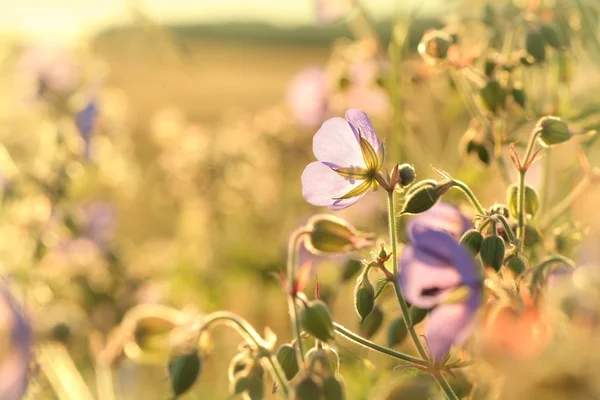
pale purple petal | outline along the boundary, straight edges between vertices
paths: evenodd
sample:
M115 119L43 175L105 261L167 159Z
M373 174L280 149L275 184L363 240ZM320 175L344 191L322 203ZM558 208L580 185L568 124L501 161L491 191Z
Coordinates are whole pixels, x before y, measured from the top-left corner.
M332 167L357 167L366 168L366 166L360 146L359 140L348 122L341 118L337 117L325 121L313 138L313 152L318 160Z
M355 109L351 109L347 111L345 116L347 121L352 125L353 129L360 131L360 134L366 139L376 152L379 152L381 148L381 143L368 116L363 112L359 110Z
M473 293L470 297L470 301L452 304L443 304L431 311L427 323L425 330L425 334L430 351L434 360L439 361L443 360L448 353L452 345L462 345L468 337L473 327L478 305L479 307L479 293Z
M412 218L408 224L407 230L410 241L413 241L412 233L418 225L447 233L458 241L466 231L472 227L472 224L457 207L449 203L441 201L437 203L430 209Z
M354 198L341 200L336 200L348 193L357 185L363 181L346 179L337 173L328 166L320 162L313 162L306 167L301 178L303 189L303 196L308 202L316 206L326 206L333 210L337 210L345 208L353 204L360 199L362 195Z
M326 117L329 111L329 90L324 69L320 67L309 67L297 74L291 81L287 91L287 101L291 111L297 121L302 125L309 127L319 126Z

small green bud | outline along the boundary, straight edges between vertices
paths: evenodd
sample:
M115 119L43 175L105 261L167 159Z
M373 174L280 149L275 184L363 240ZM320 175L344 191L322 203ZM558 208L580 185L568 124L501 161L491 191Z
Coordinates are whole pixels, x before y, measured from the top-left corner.
M235 355L230 362L229 366L228 371L229 380L233 382L234 378L244 371L249 370L254 361L246 352L242 352Z
M546 56L545 47L545 43L544 38L541 33L537 30L531 30L527 33L526 40L526 47L527 53L531 55L536 61L544 61Z
M357 250L371 245L370 234L364 233L357 230L347 222L342 219L328 215L317 215L310 219L306 227L308 234L308 238L306 244L308 249L315 254L326 253L330 254L335 253L347 252Z
M333 376L330 376L324 380L322 385L323 395L323 400L344 400L345 398L344 389L341 381L337 379Z
M411 305L409 309L409 314L411 318L412 325L413 327L422 321L423 321L429 312L429 309L424 309Z
M399 344L404 341L408 334L407 328L403 318L401 317L397 317L389 325L387 333L388 347L393 347Z
M413 166L405 163L405 164L400 165L398 168L399 178L399 182L400 186L404 187L412 183L414 180L416 176L415 170Z
M541 34L548 45L556 49L562 48L562 40L560 31L558 27L554 23L548 22L550 23L545 23L541 25L540 30Z
M428 210L435 205L442 195L446 193L452 186L451 182L440 184L432 180L418 182L411 190L405 201L401 214L418 214Z
M355 309L360 319L361 324L366 317L370 314L374 307L375 301L375 289L371 282L370 282L366 273L363 273L358 279L355 288L354 295Z
M491 77L495 70L497 65L495 61L493 59L487 58L484 65L484 72L487 77Z
M295 400L311 400L320 399L322 394L321 389L317 383L309 377L305 377L296 385L295 390Z
M439 30L432 30L425 34L418 46L418 52L427 63L432 64L438 63L446 59L449 48L453 45L454 41L450 35L447 32Z
M506 91L500 84L497 80L489 80L484 88L480 92L480 97L486 108L495 113L499 108L503 107L505 102L506 96Z
M353 259L349 259L344 265L342 269L341 280L344 283L350 280L362 269L363 265L360 260Z
M383 322L384 314L382 310L377 306L375 306L369 315L362 322L360 326L360 331L365 338L370 338L377 333Z
M381 249L378 255L378 256L381 260L385 260L388 256L388 254L385 249L384 245L382 243L381 248Z
M542 239L542 235L538 228L528 223L525 227L525 232L524 245L527 247L531 247L539 243Z
M567 141L572 137L572 133L569 128L566 122L557 117L551 116L546 116L537 121L536 127L540 132L538 139L543 146L547 147Z
M292 345L286 344L282 344L278 349L276 353L276 357L284 372L288 381L294 378L299 371L298 361L296 351Z
M323 366L327 365L329 369L329 373L334 375L337 374L339 366L339 356L337 352L334 348L327 346L323 346L323 348L315 347L312 348L306 353L305 358L309 365L320 362Z
M202 366L201 360L198 351L194 351L190 353L178 355L170 360L167 367L168 373L171 383L171 389L175 399L190 389L191 387L196 381L201 372Z
M525 190L525 213L533 217L539 209L539 202L538 198L537 193L532 187L526 185ZM518 185L513 184L508 187L507 192L507 199L510 213L514 218L518 218Z
M525 108L526 103L527 99L526 92L521 88L513 88L511 92L511 94L514 100L521 108Z
M467 248L474 257L479 253L483 239L483 235L476 229L470 229L464 234L460 240L460 244Z
M312 300L302 310L300 314L300 321L305 331L319 340L326 342L334 337L334 329L332 316L328 307L323 301L317 300Z
M526 268L525 262L518 256L515 256L517 255L509 257L506 261L506 267L510 269L513 273L516 277L517 276L524 272Z
M499 271L503 263L504 259L505 246L504 242L502 238L498 236L490 236L485 238L482 242L480 250L481 259L485 266L493 268L495 271Z

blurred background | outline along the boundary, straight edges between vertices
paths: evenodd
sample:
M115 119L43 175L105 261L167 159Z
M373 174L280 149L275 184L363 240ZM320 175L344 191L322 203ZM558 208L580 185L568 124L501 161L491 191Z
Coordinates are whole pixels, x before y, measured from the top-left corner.
M0 0L0 274L12 281L31 313L39 339L64 342L86 383L95 391L94 366L126 311L137 304L166 304L193 314L225 309L241 314L261 332L268 325L283 343L291 338L284 291L274 275L285 268L287 237L313 214L326 211L307 204L301 196L300 174L312 158L312 137L323 121L354 107L367 111L388 148L389 161L414 163L419 178L436 178L432 164L473 185L485 204L505 203L507 183L516 180L507 153L494 154L487 143L477 155L466 145L475 139L472 110L446 71L423 62L416 48L426 30L443 27L458 38L462 57L480 57L474 65L481 71L486 57L498 49L498 34L505 31L485 21L486 2L477 0L367 1L361 4L343 0L271 0L173 1ZM547 50L553 64L530 69L520 76L530 99L524 108L512 101L502 116L507 137L523 141L538 117L549 113L572 118L578 131L591 133L598 125L598 95L597 49L587 32L577 0L490 2L504 22L527 11L556 22L571 39L569 51ZM163 363L135 363L118 353L111 356L117 399L167 399L169 395ZM398 376L387 361L341 342L339 348L350 399L377 398L378 387ZM572 144L538 164L550 173L530 173L531 185L538 187L549 205L557 202L585 176L577 166L580 144ZM225 399L228 395L227 366L240 339L226 329L210 343L203 375L187 399ZM328 296L337 322L359 329L352 308L353 283L340 283L347 259L317 257L302 254L315 259L322 294ZM591 183L577 201L577 211L546 225L562 232L564 241L593 237L600 220L590 216L598 201L598 190ZM376 191L355 207L340 213L360 229L386 235L385 196ZM52 383L43 368L34 374L28 398L53 399ZM592 245L572 254L594 260L598 250ZM592 139L584 150L593 167L597 152ZM506 180L491 158L508 165ZM587 1L592 19L598 20L597 4ZM399 313L392 302L385 324ZM517 35L514 47L523 48L525 39ZM385 328L374 337L385 341ZM584 215L585 226L573 222ZM448 198L463 201L459 194Z

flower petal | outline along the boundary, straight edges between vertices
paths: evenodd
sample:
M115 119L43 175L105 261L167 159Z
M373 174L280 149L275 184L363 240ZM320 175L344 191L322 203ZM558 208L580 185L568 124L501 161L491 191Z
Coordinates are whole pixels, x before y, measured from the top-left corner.
M287 93L287 101L293 115L300 124L307 127L314 127L319 125L325 118L329 111L329 90L324 69L321 67L309 67L296 75L290 83Z
M443 360L448 353L452 345L461 345L468 337L473 327L477 310L479 303L479 293L474 293L468 302L454 304L442 305L431 311L425 330L425 334L430 351L434 360L439 361Z
M337 117L325 121L313 138L313 151L317 159L323 163L335 168L346 167L355 167L366 168L359 141L358 136L347 121L341 118Z
M351 109L347 111L345 116L347 120L353 127L353 129L359 130L361 135L365 138L378 154L381 148L381 143L375 131L371 122L366 113L356 109ZM356 131L357 136L359 131Z
M466 231L471 228L472 224L457 207L449 203L441 201L437 203L430 209L412 218L408 224L407 231L410 241L414 240L412 233L418 225L436 230L445 232L452 236L454 239L459 240Z
M308 202L316 206L327 206L332 210L339 210L347 207L355 203L363 195L352 198L346 199L339 199L359 185L364 181L360 180L350 180L343 177L326 165L320 162L313 162L306 167L301 178L303 189L303 196Z

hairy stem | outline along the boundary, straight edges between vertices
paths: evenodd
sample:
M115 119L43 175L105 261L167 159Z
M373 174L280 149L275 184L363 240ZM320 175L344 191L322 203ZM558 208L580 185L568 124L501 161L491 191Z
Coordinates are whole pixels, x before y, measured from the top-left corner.
M517 204L518 222L517 238L519 239L518 246L519 251L523 250L525 231L525 191L526 187L525 182L525 175L527 171L535 144L540 131L536 130L531 135L526 151L525 156L521 163L521 167L519 171L519 180Z
M303 236L306 232L303 228L299 228L294 232L290 238L288 245L287 276L287 281L291 291L294 292L293 286L295 285L296 273L298 261L298 247ZM299 314L295 297L290 293L288 296L288 305L293 334L296 345L295 347L299 366L302 369L304 362L304 358L305 350L301 335L301 328L299 320Z

